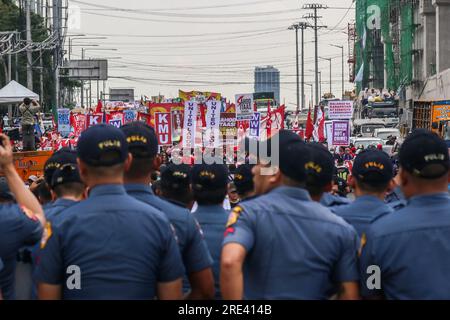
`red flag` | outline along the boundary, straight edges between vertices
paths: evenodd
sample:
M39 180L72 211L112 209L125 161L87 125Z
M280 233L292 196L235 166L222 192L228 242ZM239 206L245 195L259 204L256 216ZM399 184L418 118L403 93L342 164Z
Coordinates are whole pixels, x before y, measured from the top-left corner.
M325 135L325 114L323 111L322 116L323 117L319 120L318 133L319 142L324 142L326 140Z
M314 127L313 121L312 119L311 108L309 108L308 116L306 125L305 136L306 139L309 140L312 138Z
M95 113L102 113L103 105L102 106L102 102L103 101L99 100L98 101L97 107Z

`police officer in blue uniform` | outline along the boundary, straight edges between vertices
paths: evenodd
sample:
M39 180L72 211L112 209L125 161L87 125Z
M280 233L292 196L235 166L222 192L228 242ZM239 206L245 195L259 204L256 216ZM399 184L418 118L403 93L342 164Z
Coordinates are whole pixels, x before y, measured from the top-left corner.
M161 171L161 195L163 199L167 201L180 207L187 208L190 210L192 209L194 203L192 195L190 176L190 166L185 164L175 165L177 164L169 164L165 169Z
M447 191L450 164L448 151L444 141L434 134L425 130L417 130L406 139L400 150L400 173L402 191L408 200L408 206L392 214L387 215L378 220L370 227L365 245L362 251L361 262L361 270L367 273L362 292L363 297L384 297L388 299L422 300L433 299L450 299L450 236L450 196ZM377 266L378 270L374 270L373 266Z
M306 146L311 149L311 158L306 172L307 172L306 188L314 201L319 202L323 205L329 208L342 205L349 204L350 200L346 198L331 194L335 169L333 156L322 144L316 143L310 143Z
M8 182L10 191L15 197L17 204L0 204L0 257L4 263L4 267L0 274L0 285L4 299L11 300L15 299L14 285L15 277L16 256L19 249L25 245L32 245L38 242L41 238L44 226L46 221L42 208L37 200L31 192L27 188L17 173L13 164L13 153L9 138L5 135L0 135L0 167Z
M31 295L32 299L37 299L36 267L40 260L40 253L41 244L45 243L52 227L56 226L62 222L65 216L64 211L78 203L84 199L85 191L85 186L81 179L76 161L76 157L74 155L72 163L67 163L60 166L54 171L52 181L50 186L53 202L52 204L46 207L45 212L47 223L41 243L36 244L31 250L33 267L32 274L32 282Z
M335 207L331 209L334 213L343 218L350 224L354 226L360 237L364 238L370 225L383 216L395 211L384 202L385 196L393 184L392 180L393 176L393 168L392 163L388 155L382 151L376 150L368 150L360 153L355 159L352 170L352 174L348 180L355 193L356 200L351 204L343 206Z
M155 134L154 129L140 122L128 124L121 128L127 138L129 150L133 157L131 165L125 174L125 189L129 195L159 210L165 214L175 229L180 250L189 281L190 287L190 292L186 299L212 299L214 296L214 282L212 270L212 260L198 224L187 208L171 203L155 196L150 186L150 182L152 173L159 165L159 160L156 156L158 151L158 142Z
M75 163L68 163L64 164L55 171L50 185L52 197L54 201L53 203L45 212L48 221L55 225L63 219L63 211L78 203L83 200L84 200L86 188L85 184L82 182L77 164Z
M262 157L253 169L256 192L262 195L255 199L243 203L234 209L230 215L227 227L221 259L221 291L224 299L327 299L332 288L340 286L340 299L357 299L359 278L357 260L358 238L355 230L341 218L335 215L325 207L313 201L305 189L306 171L313 164L310 149L293 132L281 131L268 145L272 146L279 141L279 164L265 165ZM270 147L269 155L273 158L277 156Z
M124 171L130 167L132 157L129 153L126 138L121 130L109 125L100 125L89 128L81 136L78 143L78 162L81 178L89 189L88 199L66 210L63 222L52 228L50 236L44 246L37 272L39 299L153 299L157 297L161 299L178 299L182 297L182 278L184 270L178 247L170 224L162 218L160 212L126 194L123 184Z
M229 214L223 207L223 203L227 194L228 175L229 175L228 169L225 165L217 164L208 165L203 164L201 165L195 165L192 170L191 175L192 187L194 199L198 205L197 209L194 214L202 229L210 252L214 261L213 267L216 290L216 298L221 300L220 287L220 258L224 233Z

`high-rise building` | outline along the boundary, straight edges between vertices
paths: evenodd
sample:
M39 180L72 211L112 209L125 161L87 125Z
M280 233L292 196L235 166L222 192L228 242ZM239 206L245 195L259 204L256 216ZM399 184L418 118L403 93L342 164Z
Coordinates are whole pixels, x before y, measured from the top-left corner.
M254 87L255 93L270 92L274 92L275 100L280 104L280 71L272 66L267 66L265 67L255 67L255 85Z

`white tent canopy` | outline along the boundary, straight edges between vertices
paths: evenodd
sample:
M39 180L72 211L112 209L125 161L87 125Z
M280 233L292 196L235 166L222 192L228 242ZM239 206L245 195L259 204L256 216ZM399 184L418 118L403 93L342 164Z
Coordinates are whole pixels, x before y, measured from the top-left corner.
M20 84L13 80L7 85L0 90L0 104L10 104L21 103L24 98L28 98L38 101L40 96Z

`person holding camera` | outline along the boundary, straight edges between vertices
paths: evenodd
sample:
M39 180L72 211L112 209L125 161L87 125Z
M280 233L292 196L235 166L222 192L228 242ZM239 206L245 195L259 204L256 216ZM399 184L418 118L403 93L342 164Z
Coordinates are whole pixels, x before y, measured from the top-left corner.
M36 124L35 118L36 114L40 111L41 107L38 102L29 98L25 98L19 108L22 118L21 124L22 128L23 142L23 151L36 151L35 142L35 138L34 134L35 122Z

